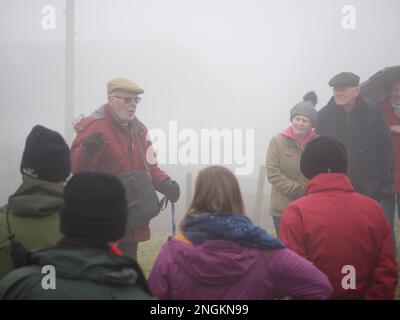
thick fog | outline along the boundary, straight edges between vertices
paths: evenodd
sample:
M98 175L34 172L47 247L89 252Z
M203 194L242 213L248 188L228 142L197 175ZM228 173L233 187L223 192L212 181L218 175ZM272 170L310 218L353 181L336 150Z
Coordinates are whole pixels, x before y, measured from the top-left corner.
M399 0L328 0L284 0L280 1L258 0L140 0L74 0L74 69L72 105L65 107L66 1L14 0L2 0L0 4L0 66L1 118L0 135L1 164L0 203L5 203L8 196L14 192L21 180L19 166L26 136L36 123L61 132L70 143L73 136L71 116L88 115L106 101L106 81L119 76L128 77L146 90L138 107L137 116L150 129L162 129L153 131L165 152L158 150L161 167L180 183L183 194L178 205L178 215L181 216L186 206L186 174L191 171L195 176L198 170L208 164L201 131L217 129L233 135L232 146L225 158L224 149L218 162L227 165L238 174L246 202L249 215L253 214L259 168L264 162L269 139L289 125L289 111L308 90L315 90L319 97L318 109L324 106L331 94L328 82L333 75L342 71L351 71L359 75L362 81L384 67L399 64L400 4ZM184 161L175 155L186 141L198 150ZM165 215L157 218L161 225L167 225L169 217ZM267 206L269 199L265 194L262 207ZM160 134L165 132L165 140L160 140Z

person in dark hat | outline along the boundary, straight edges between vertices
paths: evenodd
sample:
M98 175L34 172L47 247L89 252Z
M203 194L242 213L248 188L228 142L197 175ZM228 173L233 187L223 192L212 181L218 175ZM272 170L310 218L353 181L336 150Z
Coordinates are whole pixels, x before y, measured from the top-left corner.
M125 190L119 179L111 174L92 172L83 172L71 178L64 189L64 204L61 211L60 222L60 227L63 237L57 244L56 248L38 250L30 253L28 266L19 269L6 276L0 284L0 299L114 299L152 299L152 295L148 289L144 275L138 264L133 260L124 256L112 243L123 237L127 220L128 210ZM50 273L47 288L43 287L43 274L39 271L50 265L53 269L53 280Z
M326 106L318 112L319 121L315 131L318 135L336 138L346 147L348 158L348 175L356 191L375 199L379 200L382 191L393 184L394 178L393 173L394 167L392 146L383 113L378 106L366 101L360 96L359 77L351 72L343 72L336 75L328 82L333 91L333 96Z
M72 170L74 174L84 171L97 171L106 172L117 176L127 172L138 171L147 171L151 178L152 184L156 190L165 195L168 200L174 203L178 201L180 194L180 188L178 183L170 178L170 176L159 168L152 147L152 143L148 139L148 130L142 122L135 115L144 90L138 85L129 79L119 77L111 80L107 84L107 94L108 102L90 115L84 118L75 126L76 136L71 146L72 160ZM118 243L125 255L136 259L137 254L138 242L150 240L149 220L137 226Z
M348 166L346 150L343 144L342 144L333 138L327 137L319 137L310 142L310 147L302 155L300 161L300 170L307 179L311 179L321 173L346 173Z
M334 76L328 83L330 87L337 88L342 88L351 87L356 88L359 86L360 82L360 77L355 74L351 72L343 72Z
M269 214L272 216L277 235L279 228L280 218L286 206L292 201L303 195L307 180L300 171L299 166L300 156L305 145L315 137L314 129L317 123L317 112L315 108L317 101L317 97L315 92L308 92L303 98L303 100L297 103L290 111L290 119L291 125L272 138L269 143L266 159L266 170L267 178L272 186L269 210Z
M336 139L328 137L318 137L307 144L301 157L300 164L301 172L310 180L307 186L305 196L289 204L285 210L281 220L280 238L287 247L315 264L317 268L327 275L333 287L332 299L381 299L390 300L394 299L398 278L397 265L394 253L393 241L390 226L379 204L372 199L355 191L350 180L346 175L348 164L345 146Z
M64 139L59 133L39 125L35 125L27 137L20 166L23 181L15 193L10 196L7 204L0 214L0 279L17 267L19 263L24 263L23 258L25 250L54 245L61 237L58 227L60 210L63 202L63 186L71 171L70 150Z

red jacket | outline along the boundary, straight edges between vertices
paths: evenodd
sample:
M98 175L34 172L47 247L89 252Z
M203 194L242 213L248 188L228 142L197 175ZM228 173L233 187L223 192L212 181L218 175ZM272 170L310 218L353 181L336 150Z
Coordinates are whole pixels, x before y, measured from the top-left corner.
M395 192L400 194L400 134L393 132L389 130L391 138L393 144L393 148L395 156ZM386 101L381 104L381 107L384 113L388 126L389 127L397 125L400 125L400 111L396 116L395 110L390 102Z
M125 128L115 119L109 106L106 104L89 116L81 120L75 127L77 133L71 147L72 167L73 174L83 171L101 171L117 175L126 171L141 170L145 170L144 160L139 148L143 147L143 155L152 153L152 145L151 141L146 139L148 132L147 128L137 118ZM86 138L96 132L101 132L103 135L103 143L97 153L93 155L88 154L81 146ZM158 189L161 181L171 178L158 167L157 163L153 164L148 163L150 173L154 187ZM144 241L150 239L150 231L148 224L134 230L134 241Z
M350 180L343 174L319 174L310 181L306 191L306 196L291 203L285 211L282 217L279 236L286 245L290 249L314 263L317 267L327 275L333 287L334 291L332 298L341 299L394 299L398 276L391 229L379 204L370 198L353 191ZM347 283L348 278L342 279L348 275L348 271L342 273L342 268L348 264L355 268L356 288L346 290L342 288L342 280Z

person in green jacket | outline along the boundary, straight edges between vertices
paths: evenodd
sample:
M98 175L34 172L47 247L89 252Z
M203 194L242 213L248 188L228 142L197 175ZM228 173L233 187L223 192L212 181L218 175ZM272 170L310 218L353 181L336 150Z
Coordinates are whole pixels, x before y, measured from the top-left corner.
M128 212L125 190L118 178L110 174L97 172L83 172L70 179L64 190L64 203L60 216L60 227L63 237L57 244L55 248L51 248L34 251L29 255L29 265L12 272L0 281L0 299L102 299L153 299L152 295L148 288L142 271L137 263L132 259L123 256L113 243L123 236L127 222Z
M308 92L303 98L303 100L295 105L291 110L290 115L291 126L285 129L271 139L268 148L266 160L266 173L268 181L272 184L269 210L269 214L272 216L277 235L279 234L280 218L287 205L292 201L304 195L304 191L307 184L307 180L300 171L300 158L305 145L315 137L314 129L317 121L317 111L314 109L317 102L317 95L313 92Z
M63 137L58 133L37 124L31 131L26 140L25 146L20 167L23 182L15 193L9 197L8 203L0 212L0 279L16 268L22 263L18 258L22 253L15 249L15 244L18 243L28 250L53 246L62 238L59 229L59 214L63 201L63 186L71 171L70 150Z

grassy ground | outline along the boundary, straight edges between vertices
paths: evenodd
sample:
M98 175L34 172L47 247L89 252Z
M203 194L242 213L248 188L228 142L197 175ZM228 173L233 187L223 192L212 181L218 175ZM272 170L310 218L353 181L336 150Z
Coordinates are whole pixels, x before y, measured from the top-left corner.
M139 243L138 252L138 261L144 272L147 278L151 270L153 264L159 252L161 247L167 239L169 235L168 233L152 233L151 240Z
M139 244L138 255L138 259L139 263L143 270L147 278L151 270L153 264L159 252L161 247L167 239L169 235L168 233L153 233L150 241L143 242ZM400 282L396 292L396 299L400 301ZM270 235L274 235L274 231L269 231ZM398 248L400 248L400 240L398 243ZM400 262L399 265L400 267Z

